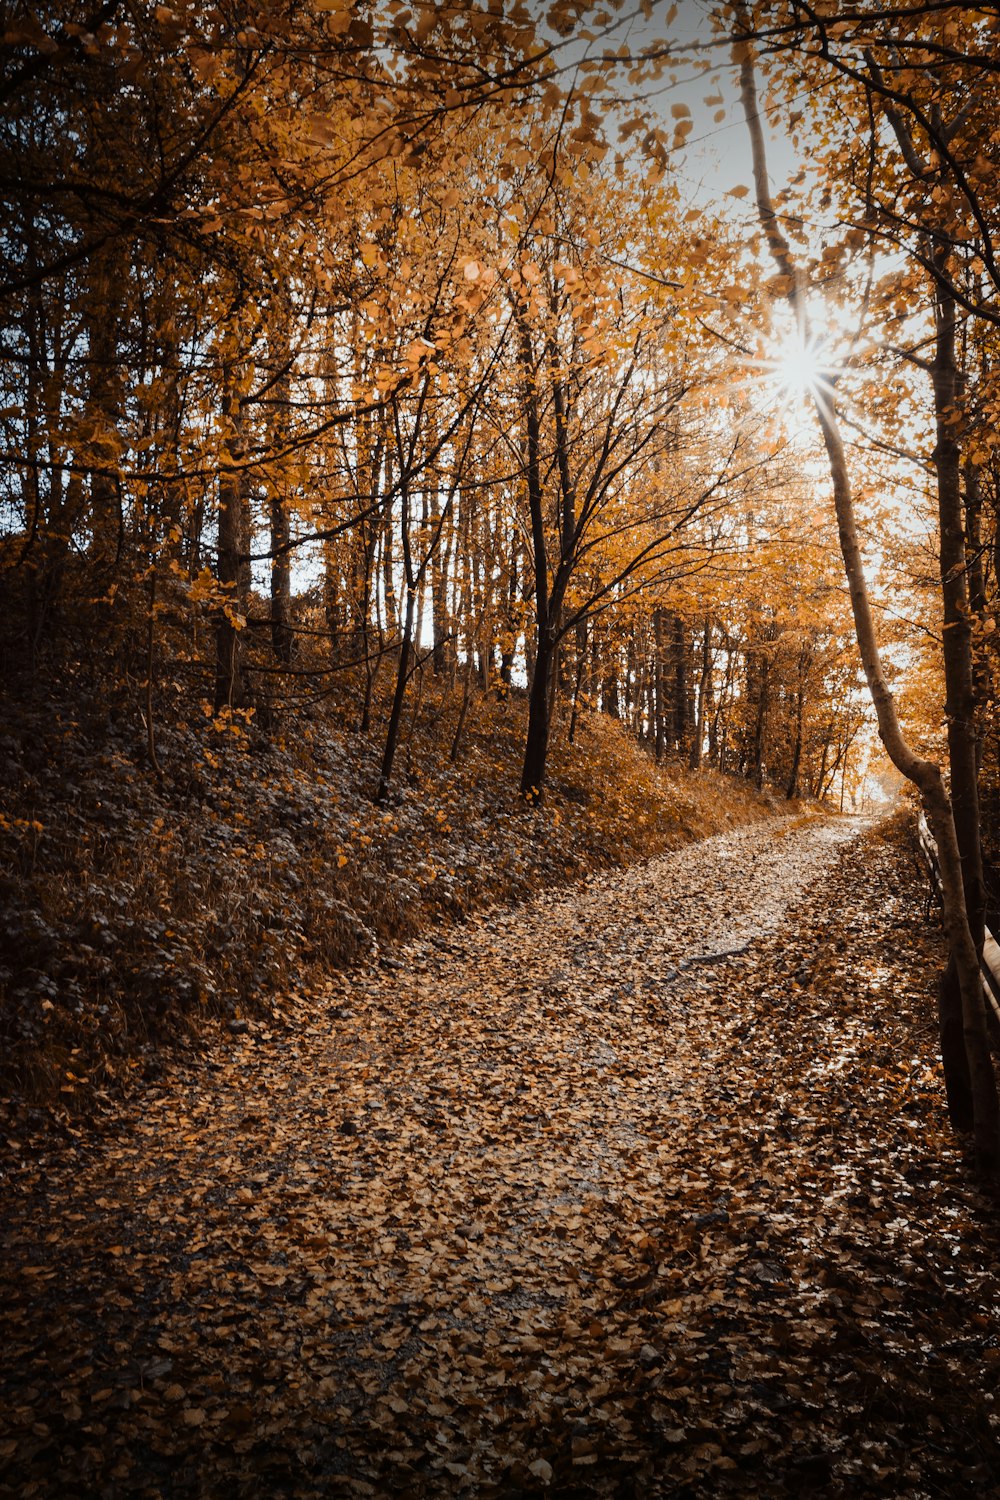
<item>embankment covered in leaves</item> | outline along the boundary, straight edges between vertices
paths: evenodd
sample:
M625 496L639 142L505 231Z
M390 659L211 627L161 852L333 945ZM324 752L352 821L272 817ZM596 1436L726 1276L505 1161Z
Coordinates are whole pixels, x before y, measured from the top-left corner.
M580 878L596 868L624 865L773 811L774 804L740 781L671 764L658 767L609 718L594 715L580 721L572 747L559 725L546 804L529 810L516 797L524 730L524 703L485 694L476 705L458 763L449 760L455 708L429 692L408 726L398 790L386 809L373 805L380 743L346 728L333 707L321 706L264 732L245 716L199 714L159 729L159 777L144 756L135 713L93 696L69 678L57 699L2 704L0 790L0 1021L7 1082L19 1094L57 1096L76 1109L132 1073L156 1071L156 1048L167 1037L191 1040L206 1017L234 1018L265 1009L280 986L373 955L432 921L460 919L472 910Z

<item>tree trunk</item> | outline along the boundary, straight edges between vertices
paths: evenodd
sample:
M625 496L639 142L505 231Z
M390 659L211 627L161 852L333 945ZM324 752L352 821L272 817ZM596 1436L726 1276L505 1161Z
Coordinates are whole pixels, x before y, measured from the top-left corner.
M978 793L978 763L975 718L976 705L961 480L959 373L956 354L957 308L951 293L939 285L935 291L935 359L931 368L936 420L936 444L933 456L937 480L940 547L940 569L943 616L942 649L946 695L945 710L949 756L951 802L961 862L966 908L972 938L981 954L984 937L985 908ZM969 1073L964 1057L962 1007L958 968L951 957L939 984L939 1021L946 1076L949 1112L956 1129L970 1130L974 1114Z
M275 404L270 433L275 454L269 503L271 565L270 588L271 609L270 616L272 650L277 662L286 666L291 664L294 640L291 622L291 572L290 523L288 509L287 461L283 455L289 436L290 370L290 348L285 314L281 314L282 321L274 341L273 357L277 367L273 398Z
M539 804L543 798L551 725L551 691L555 654L547 631L542 631L537 639L534 672L529 699L528 723L520 788L520 795L530 804Z
M439 495L435 494L435 502L432 512L432 524L442 531L432 562L431 578L433 645L433 671L435 676L446 676L453 683L456 659L454 644L451 638L452 613L449 602L455 541L454 525L442 518Z
M277 660L284 665L291 664L294 639L291 624L291 595L290 532L289 518L284 497L274 491L270 500L270 549L273 553L270 584L271 604L271 636L272 650Z
M217 579L227 595L216 614L216 661L215 712L224 707L239 709L249 706L250 696L243 665L241 635L246 619L246 547L248 507L245 476L239 469L221 472L218 479L219 499L217 564ZM224 374L224 406L229 455L236 463L242 455L243 405L230 368Z
M977 771L976 701L972 649L972 626L967 578L961 470L959 383L956 355L956 305L951 293L938 286L936 294L936 355L932 369L937 437L934 458L937 480L940 534L940 569L943 612L942 647L946 693L945 710L948 737L951 801L961 857L968 918L977 949L982 947L985 903L980 836Z
M342 590L338 551L335 540L327 538L323 543L323 580L322 585L324 621L329 641L330 658L334 665L339 665L342 656L343 634L343 621Z
M377 805L384 806L388 799L395 756L399 741L400 726L408 676L413 636L416 600L413 588L407 588L404 625L397 669L396 681L389 723L387 729L382 764L375 799Z
M849 471L832 399L832 390L812 391L812 398L830 468L842 554L861 659L878 723L879 734L894 765L919 790L939 854L945 934L958 977L964 1038L972 1092L975 1149L978 1167L993 1179L1000 1168L1000 1118L995 1075L989 1049L984 994L978 955L966 905L962 861L952 808L939 767L915 754L903 736L894 700L883 670L858 536ZM805 297L801 276L771 202L751 47L747 41L737 45L742 100L751 140L756 198L760 222L779 272L788 279L790 299L803 333L807 335ZM750 31L745 11L738 13L741 26Z
M612 661L602 679L601 700L602 711L610 717L616 720L620 720L621 714L617 661Z
M803 648L798 665L798 679L796 695L795 720L795 730L791 765L786 790L786 800L792 801L798 794L799 779L803 746L804 726L804 715L809 659L808 648Z
M672 695L673 721L672 736L677 753L682 755L686 747L690 721L688 661L687 652L687 633L683 617L675 614L672 625L673 688Z
M530 689L528 725L520 786L520 796L531 805L540 803L543 797L550 729L551 680L554 657L554 643L551 627L551 608L540 461L540 428L534 358L527 326L521 323L521 352L524 382L523 392L527 453L526 475L531 525L536 624L534 662Z
M577 625L575 633L576 662L573 686L571 715L568 734L568 741L570 745L574 744L578 722L579 704L584 685L589 645L587 621L584 621Z
M655 757L658 764L663 761L667 747L667 714L668 710L665 665L666 641L666 625L665 612L658 607L653 613L654 687L654 735Z
M952 806L938 765L915 755L903 736L892 695L882 669L854 516L853 501L845 457L835 416L823 400L814 402L831 468L841 544L861 658L878 722L880 736L894 765L919 790L940 857L945 932L959 990L962 1034L968 1067L977 1162L985 1174L994 1176L1000 1166L1000 1124L995 1077L989 1048L983 987L976 942L972 932L965 897L963 864ZM943 1062L950 1067L950 1089L959 1099L964 1091L964 1068L955 1069L952 1049ZM948 1019L949 1028L955 1030L955 1020Z
M969 591L969 605L977 632L985 625L988 605L984 559L985 553L982 536L982 493L979 467L973 460L967 459L964 465L965 491L965 525L967 548ZM992 685L989 653L981 647L973 649L973 668L974 698L977 714L990 700ZM981 772L983 757L983 737L977 719L976 752L977 772Z
M755 676L757 680L757 696L751 749L747 767L754 785L759 791L763 788L765 773L765 750L767 719L769 708L770 673L770 660L761 647L757 649L755 667ZM753 658L748 657L748 665Z
M706 616L703 625L701 672L699 680L694 731L689 761L690 769L696 769L700 767L704 750L705 732L712 705L712 679L713 671L712 628L710 619Z
M463 688L460 709L450 751L450 760L453 764L459 761L462 750L464 734L471 697L473 673L473 664L471 655L466 658L463 670Z
M394 538L393 525L395 508L390 498L385 505L381 522L382 578L386 633L391 637L396 631L399 623L396 596L394 565ZM385 463L385 494L390 497L393 483L391 454L387 449Z
M117 461L117 441L115 430L121 416L121 398L118 367L118 336L120 312L119 290L110 257L110 252L106 247L94 256L91 263L91 282L87 309L89 414L101 429L101 436L96 446L96 462L90 473L91 537L90 556L100 573L100 584L106 588L118 554L122 519L118 487L112 471Z

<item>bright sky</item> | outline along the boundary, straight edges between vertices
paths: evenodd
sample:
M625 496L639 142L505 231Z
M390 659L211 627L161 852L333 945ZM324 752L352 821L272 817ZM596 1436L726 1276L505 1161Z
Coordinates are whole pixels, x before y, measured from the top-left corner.
M710 22L710 6L700 0L679 0L678 5L654 0L653 17L646 21L638 5L629 4L593 49L599 55L607 47L625 44L637 51L663 41L680 53L690 45L691 51L644 95L648 103L657 105L666 125L671 125L670 106L678 102L688 105L695 123L684 150L671 152L671 174L686 187L692 202L705 203L723 198L733 187L751 182L750 148L728 45L715 37ZM768 132L769 165L775 186L780 187L795 174L800 165L781 126ZM530 0L540 15L548 9L547 0ZM723 95L723 103L705 103L707 97ZM740 211L733 199L734 216ZM572 51L580 44L570 41ZM705 72L703 63L712 64Z

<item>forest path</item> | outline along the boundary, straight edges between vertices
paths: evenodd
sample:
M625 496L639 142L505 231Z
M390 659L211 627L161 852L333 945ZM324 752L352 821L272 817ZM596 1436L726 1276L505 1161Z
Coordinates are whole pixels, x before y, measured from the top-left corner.
M964 1179L959 1152L943 1126L932 1017L934 941L906 842L853 820L810 818L751 826L423 940L377 968L336 977L325 996L289 997L286 1016L220 1041L196 1067L176 1067L108 1124L102 1143L63 1147L12 1181L0 1244L6 1341L0 1495L121 1496L520 1495L983 1495L1000 1469L993 1398L1000 1330L992 1214Z

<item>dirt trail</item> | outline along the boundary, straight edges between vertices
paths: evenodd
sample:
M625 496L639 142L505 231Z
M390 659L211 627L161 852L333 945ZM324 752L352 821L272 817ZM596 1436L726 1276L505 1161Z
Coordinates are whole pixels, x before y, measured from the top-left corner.
M966 1182L959 1153L944 1129L931 1019L934 948L906 847L853 820L802 819L744 829L414 945L376 968L338 978L323 997L289 997L285 1016L223 1040L196 1066L175 1069L109 1124L103 1142L54 1147L40 1169L14 1174L2 1238L9 1429L0 1435L1 1495L201 1496L438 1495L983 1495L999 1471L992 1390L1000 1357L997 1286L988 1241L995 1219Z

